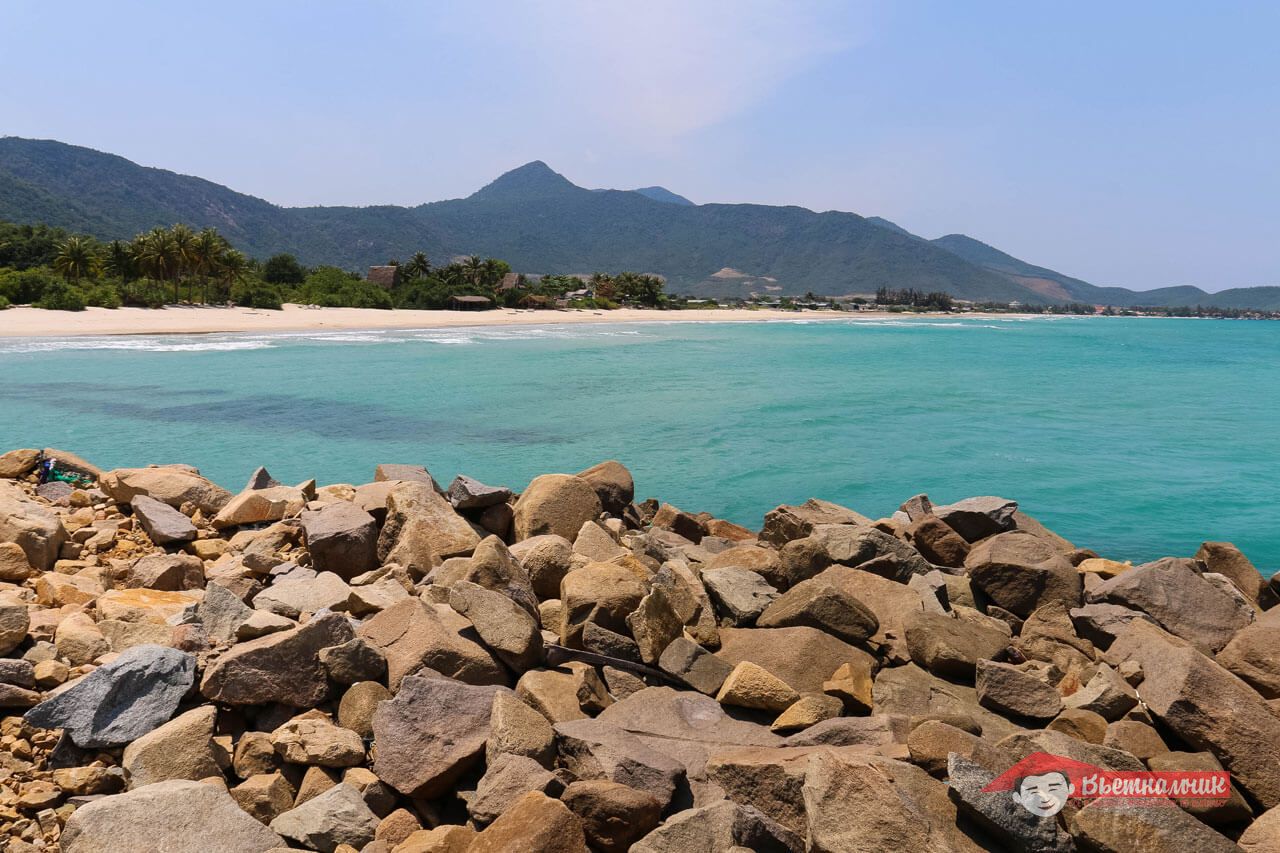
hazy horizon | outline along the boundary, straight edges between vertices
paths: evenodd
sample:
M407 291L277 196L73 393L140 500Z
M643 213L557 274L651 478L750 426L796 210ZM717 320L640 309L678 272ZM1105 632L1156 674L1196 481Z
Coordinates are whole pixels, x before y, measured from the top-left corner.
M633 5L568 1L554 4L440 5L228 2L216 8L174 7L157 16L143 3L71 3L55 18L38 3L18 3L8 9L12 36L0 62L0 134L65 141L206 179L283 206L413 204L468 195L505 171L539 159L580 186L628 189L657 184L697 202L787 204L887 218L925 238L961 232L1029 262L1098 284L1143 289L1190 284L1209 290L1280 284L1280 169L1269 144L1280 129L1273 93L1280 82L1280 60L1268 44L1280 7L1243 3L1224 9L1177 3L1144 8L1085 3L1065 9L1013 4L712 2Z

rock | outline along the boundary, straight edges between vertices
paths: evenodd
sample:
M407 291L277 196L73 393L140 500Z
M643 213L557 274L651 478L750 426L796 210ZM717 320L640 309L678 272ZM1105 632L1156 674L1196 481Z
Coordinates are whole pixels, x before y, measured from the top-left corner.
M807 728L820 722L840 716L845 705L841 698L830 695L806 694L790 705L778 716L770 726L770 730L776 732L791 732ZM868 679L868 695L870 692L870 683Z
M720 612L735 626L748 626L754 623L759 615L778 597L777 590L768 584L763 577L749 570L733 567L704 570L702 580Z
M0 455L0 479L22 479L35 470L40 458L40 449L15 449Z
M482 509L498 504L506 503L513 493L508 488L490 486L463 475L459 475L452 482L447 491L447 497L454 508L460 510Z
M61 836L62 853L150 853L155 850L170 853L207 853L214 850L241 853L265 853L285 845L280 837L240 809L225 787L184 780L173 780L145 786L129 792L96 799L81 806L70 815Z
M0 684L8 684L26 688L34 688L36 684L35 666L29 660L0 658Z
M565 574L559 594L563 607L560 632L562 645L580 649L583 623L590 621L616 633L626 633L628 629L626 619L635 610L646 593L645 585L630 567L616 563L603 563L593 562Z
M864 664L869 668L875 665L870 654L814 628L793 627L770 629L726 629L721 632L721 647L716 657L732 665L747 661L757 664L786 683L798 693L823 693L823 683L837 668L846 663Z
M531 580L521 564L515 559L502 541L496 536L488 536L477 545L469 562L461 563L466 568L455 578L452 572L446 574L443 569L431 577L434 582L450 585L456 581L467 581L505 595L532 615L537 613L538 603Z
M74 487L67 483L55 480L37 485L35 495L51 503L63 506L68 506L71 495L76 491Z
M90 663L110 650L110 645L96 623L87 615L78 611L66 617L57 625L54 641L59 655L74 667Z
M907 737L907 746L911 761L936 778L945 778L957 771L948 765L954 755L976 763L987 770L993 777L1001 773L1014 763L1012 756L996 745L984 739L979 735L941 720L925 720L911 730Z
M962 567L970 549L968 542L943 520L932 515L925 515L914 521L906 530L906 535L925 559L936 565L957 568Z
M639 646L633 638L604 628L592 622L585 622L582 628L582 645L584 650L639 664L643 662Z
M590 560L605 562L627 554L628 550L620 546L609 533L595 521L589 521L582 525L573 544L573 552Z
M17 488L0 483L0 542L14 543L21 548L30 566L43 571L52 569L63 545L67 540L67 532L58 516L51 510L30 500Z
M1011 633L1007 627L999 628L992 624L960 619L939 613L919 612L910 615L905 622L905 639L912 661L936 675L954 679L967 679L973 676L979 660L996 658L1011 642Z
M534 791L555 796L562 788L556 776L532 759L514 754L500 754L487 768L468 804L468 810L474 822L479 826L487 825L495 820L526 793Z
M242 810L263 824L268 824L278 816L293 807L295 792L293 786L278 772L250 775L240 784L230 789L230 794Z
M161 467L115 469L105 473L99 478L99 487L116 504L128 504L137 494L151 497L176 509L190 503L207 516L214 516L232 498L231 494L192 470L179 467L165 466Z
M395 847L391 853L466 853L477 834L471 827L456 825L443 825L431 830L421 830L412 834L403 842Z
M632 476L627 468L615 460L607 460L578 473L576 476L588 483L595 491L605 512L620 519L634 499L634 484Z
M350 502L337 502L326 506L317 511L302 512L301 523L305 542L312 559L312 566L319 572L332 572L347 581L379 566L377 550L379 531L374 517Z
M365 752L360 735L354 731L334 725L323 712L311 711L286 722L271 733L273 747L283 760L292 764L321 766L335 768L357 766L365 760Z
M559 598L561 581L571 568L573 557L573 544L564 537L552 534L529 537L511 546L510 552L522 565L529 577L535 593L540 600Z
M1154 756L1169 753L1169 748L1155 728L1140 720L1119 720L1108 725L1102 744L1115 750L1121 750L1145 762Z
M1239 631L1215 657L1218 663L1245 681L1267 699L1280 698L1280 663L1275 656L1276 644L1280 637L1280 622L1269 616Z
M539 666L543 657L543 641L538 623L529 613L506 595L466 581L459 581L450 588L449 601L452 608L470 621L483 642L505 663L517 673Z
M1081 688L1064 699L1064 706L1068 709L1092 711L1108 721L1118 720L1138 703L1137 693L1115 670L1103 663L1095 675Z
M784 682L757 664L745 661L738 664L726 679L716 698L722 704L775 712L783 711L799 699L799 694Z
M282 484L274 479L264 466L259 466L250 476L244 488L246 490L266 489L281 486Z
M37 573L36 569L30 564L24 551L16 542L0 542L0 582L21 583Z
M301 708L314 707L328 696L327 672L319 659L319 650L344 643L354 637L348 618L340 614L329 613L315 617L304 625L238 644L207 667L199 690L211 701L229 705L249 705L275 703Z
M1095 744L1104 744L1107 733L1107 720L1098 713L1083 709L1066 707L1047 725L1047 729L1060 732L1080 740Z
M1091 603L1069 611L1070 618L1080 637L1090 640L1096 646L1104 650L1108 648L1117 636L1132 620L1139 619L1155 625L1155 620L1146 614L1117 604Z
M841 664L822 685L824 694L839 700L850 713L858 714L870 712L873 706L873 681L870 663L865 661Z
M948 759L946 768L950 795L962 813L973 819L984 829L1002 842L1005 849L1041 853L1073 853L1076 848L1071 836L1060 827L1055 816L1044 817L1037 815L1014 800L1009 790L983 791L1005 768L993 769L978 761L953 753Z
M734 666L722 660L693 641L683 637L678 637L671 642L662 653L658 662L659 667L699 692L715 696Z
M486 742L486 761L492 765L500 755L509 754L523 756L534 760L545 767L550 767L555 756L555 733L547 718L508 692L496 692L493 697L490 718L490 733Z
M588 845L605 853L625 853L633 843L656 828L661 818L662 804L653 796L623 784L600 780L575 781L565 789L560 799L581 820Z
M723 800L705 807L685 810L674 815L631 847L632 853L735 853L746 850L762 853L794 853L804 848L804 840L752 807Z
M221 777L222 772L214 756L212 741L217 710L211 706L203 706L182 714L132 742L125 748L121 764L129 773L131 789L169 780L180 779L196 781L213 776Z
M374 482L390 482L407 481L427 484L439 491L438 485L425 467L407 464L384 464L375 466Z
M1209 572L1222 574L1229 578L1251 602L1257 602L1266 583L1261 574L1248 558L1234 545L1227 542L1204 542L1194 557L1204 564Z
M447 605L429 605L415 597L394 605L371 618L360 627L360 637L382 653L387 662L388 686L395 691L404 677L426 668L471 684L508 684L508 675L500 661L482 645L471 623Z
M972 582L996 604L1020 617L1026 617L1039 607L1050 602L1060 602L1069 607L1079 607L1083 586L1081 578L1074 566L1043 540L1027 532L1016 530L991 536L975 545L966 559L965 565Z
M666 592L661 587L655 587L641 600L635 611L628 615L626 621L639 648L639 654L644 663L652 665L657 663L662 653L672 641L682 636L683 622L675 611Z
M555 534L572 541L585 522L598 519L603 509L592 483L575 475L549 474L535 478L521 495L514 506L514 532L516 540L523 540L536 535Z
M457 778L482 758L490 729L490 716L496 687L474 686L446 678L405 677L394 699L380 704L373 716L374 745L376 752L374 771L380 779L407 796L430 798L444 794Z
M760 539L781 548L787 542L809 536L816 525L825 524L871 525L871 520L851 510L833 503L817 499L811 499L798 506L781 505L766 514Z
M1228 799L1210 801L1191 799L1178 801L1179 805L1190 814L1213 826L1227 825L1252 819L1254 813L1237 788L1232 784ZM1149 768L1157 772L1221 772L1224 768L1210 752L1167 752L1151 756L1147 761Z
M1091 592L1092 598L1145 612L1168 631L1212 653L1222 649L1237 631L1251 623L1254 617L1252 610L1206 580L1194 567L1194 561L1166 558L1134 568L1102 584Z
M824 562L856 567L905 583L914 575L926 575L935 569L913 547L873 526L831 525L816 525L810 537L817 546Z
M201 589L206 585L203 563L199 558L185 554L156 553L144 556L113 576L116 587L148 589L162 591L177 591Z
M1277 853L1280 849L1280 809L1273 808L1267 811L1251 823L1238 839L1239 846L1247 853Z
M1144 673L1140 694L1149 711L1170 731L1194 749L1211 752L1231 774L1235 783L1265 809L1280 803L1280 719L1252 688L1204 655L1150 625L1134 621L1109 650L1107 659L1114 663L1135 659Z
M254 489L242 492L227 501L212 519L213 526L218 529L268 522L274 522L299 515L308 499L301 489L287 486L278 486L264 489Z
M1137 850L1147 853L1180 853L1189 849L1209 853L1227 853L1240 850L1235 844L1181 809L1168 807L1153 807L1140 801L1107 799L1092 801L1078 812L1073 823L1076 836L1088 849L1109 853L1126 853Z
M358 791L346 784L338 784L323 793L292 809L283 813L271 821L270 827L273 832L323 853L333 853L340 845L347 844L358 849L373 840L379 820L366 804Z
M497 820L478 835L467 849L467 853L511 853L515 851L537 851L541 853L588 853L581 822L564 804L536 791L523 796Z
M271 742L270 733L258 731L245 731L236 743L232 759L232 769L236 776L247 779L251 776L269 774L280 768L280 761ZM292 806L295 794L291 791L287 808Z
M819 577L798 583L767 606L755 623L761 628L772 628L806 626L819 629L850 643L859 643L873 636L879 629L879 621L869 608L831 580Z
M237 631L254 612L237 596L225 587L215 583L211 583L206 586L205 594L197 609L197 615L209 638L228 644L235 642Z
M118 746L131 742L154 730L169 719L194 680L196 660L192 655L159 646L143 645L127 650L110 663L98 668L70 687L27 712L24 718L29 725L39 728L62 728L78 747L86 748Z
M36 706L41 700L41 695L38 691L6 683L0 683L0 708L24 709Z
M573 673L557 670L531 670L523 674L516 685L517 696L551 722L555 723L586 718L580 696L580 683Z
M950 505L934 507L934 515L949 526L968 542L972 543L1000 533L1013 530L1016 526L1015 514L1018 507L1016 502L993 496L969 498Z
M253 600L253 608L296 620L304 613L315 613L328 610L345 610L352 590L336 573L322 572L312 577L286 578L278 580L257 594Z
M385 659L380 651L358 637L340 645L324 648L319 651L319 658L330 679L338 684L351 685L363 681L379 681L384 679L387 669Z
M913 664L882 669L876 676L874 684L874 709L877 713L910 716L949 714L967 715L977 722L986 736L996 740L1020 729L1004 717L979 705L975 688L941 679Z
M555 724L560 764L582 780L607 780L629 785L654 796L665 808L686 785L686 768L680 761L649 745L639 737L605 720L580 719Z
M1013 665L987 660L979 660L976 669L976 689L979 703L999 713L1022 717L1047 720L1057 715L1062 708L1062 699L1053 687L1034 675Z
M421 823L413 813L403 808L398 808L381 820L375 833L375 840L384 842L393 848L415 832L422 831Z
M438 561L471 553L480 542L480 537L440 494L428 484L416 482L401 482L388 492L386 520L379 536L377 555L382 563L397 563L419 574L426 574Z
M380 683L375 681L362 681L352 685L343 695L338 707L338 723L344 728L354 731L363 738L369 738L373 736L372 722L373 716L379 704L392 698L392 693Z
M160 546L178 542L187 542L195 539L197 535L196 527L189 518L169 505L144 494L137 494L129 501L133 513L153 543Z

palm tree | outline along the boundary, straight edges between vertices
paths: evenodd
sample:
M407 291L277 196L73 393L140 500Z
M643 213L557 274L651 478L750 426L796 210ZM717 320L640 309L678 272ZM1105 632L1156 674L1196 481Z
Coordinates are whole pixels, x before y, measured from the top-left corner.
M97 270L99 262L96 243L92 238L79 235L74 235L69 237L58 246L58 251L53 263L53 268L67 280L77 283L83 277L91 275Z
M403 275L407 278L419 278L424 277L430 273L431 269L431 265L427 256L424 252L419 251L414 254L409 261L400 268Z
M462 270L466 279L474 286L479 286L482 277L484 273L484 263L479 256L473 255L465 259L462 264Z
M218 269L219 274L226 291L226 297L230 299L232 288L236 282L243 280L250 265L248 259L236 249L226 248L219 258Z
M207 302L209 278L217 274L221 260L227 248L227 242L213 229L207 228L198 233L192 242L190 252L191 267L201 280L202 302Z
M615 299L618 290L612 277L606 274L597 272L592 275L590 279L590 283L596 298L611 300Z
M163 282L172 282L174 289L174 302L179 301L178 284L178 274L180 267L180 255L171 232L165 229L158 227L135 239L139 267L152 279Z
M171 227L170 232L175 254L174 284L175 288L175 301L178 301L178 286L179 280L194 267L196 235L189 226L179 223ZM188 301L191 301L190 285L188 291Z
M129 299L129 284L137 275L137 267L134 250L131 244L119 240L115 240L105 246L102 258L102 268L108 275L119 279L123 298L126 303Z

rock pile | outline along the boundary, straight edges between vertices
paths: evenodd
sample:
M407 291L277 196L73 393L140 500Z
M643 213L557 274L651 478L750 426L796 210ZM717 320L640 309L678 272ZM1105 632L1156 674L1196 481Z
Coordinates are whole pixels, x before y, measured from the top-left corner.
M0 455L0 824L6 851L312 851L354 853L701 851L1280 850L1280 592L1233 545L1207 542L1195 556L1130 566L1073 546L1000 497L978 497L942 507L919 495L879 521L819 499L774 509L758 531L651 500L636 503L630 473L617 462L537 478L518 494L462 476L442 489L423 467L381 464L367 485L281 485L260 468L236 496L180 465L91 472L97 487L39 492L33 474L41 453L24 449ZM1039 818L981 789L1022 758L1041 751L1115 770L1227 769L1234 783L1230 800L1135 807L1070 806L1055 818Z

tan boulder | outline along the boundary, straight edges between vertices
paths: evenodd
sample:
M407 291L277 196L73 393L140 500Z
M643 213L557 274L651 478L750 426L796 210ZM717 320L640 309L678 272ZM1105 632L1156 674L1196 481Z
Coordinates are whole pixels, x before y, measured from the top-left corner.
M309 711L284 723L270 734L273 746L283 760L292 764L321 766L334 768L360 765L365 759L364 745L358 732L333 724L328 715L318 711Z
M556 534L573 542L584 523L598 519L602 511L601 501L591 482L580 477L564 474L550 474L537 477L529 484L514 506L514 532L516 540L523 540L537 535Z
M20 583L37 573L35 568L31 565L24 550L15 542L0 542L0 582Z
M387 493L386 520L378 538L377 555L382 563L396 563L419 575L424 575L442 560L471 553L480 542L480 537L443 496L428 484L417 482L399 482Z
M417 598L410 598L396 604L371 618L360 627L359 636L382 653L387 660L388 684L394 692L404 677L426 668L470 684L508 684L507 671L498 658L480 642L472 623L445 604L430 605Z
M532 791L522 797L487 828L476 836L467 853L513 853L517 851L537 851L541 853L587 853L586 840L581 822L566 805L539 792Z
M99 479L99 486L116 504L128 504L135 495L145 495L178 509L184 504L192 504L207 516L215 515L232 497L229 492L190 469L179 467L122 468L106 472Z
M307 504L307 498L301 489L287 486L276 486L263 489L253 489L245 491L229 499L217 512L212 521L213 526L220 529L244 525L279 521L285 518L297 516Z
M51 510L27 498L21 490L6 481L0 481L0 542L14 543L21 548L31 566L42 571L49 571L59 557L62 546L67 540L68 534L57 514Z
M222 772L215 757L212 740L217 711L213 706L205 705L182 714L129 744L124 751L121 764L129 774L129 786L133 789L158 782L175 779L198 780L213 776L221 777Z
M775 712L782 712L799 699L799 694L787 684L760 666L749 661L744 661L736 665L721 687L716 698L722 704Z
M646 592L645 585L630 567L617 563L593 562L567 573L561 583L560 598L563 607L560 635L562 645L581 649L582 626L589 621L614 632L624 634L628 633L627 618L639 605Z
M12 450L0 455L0 479L22 479L36 469L41 450L30 448Z

